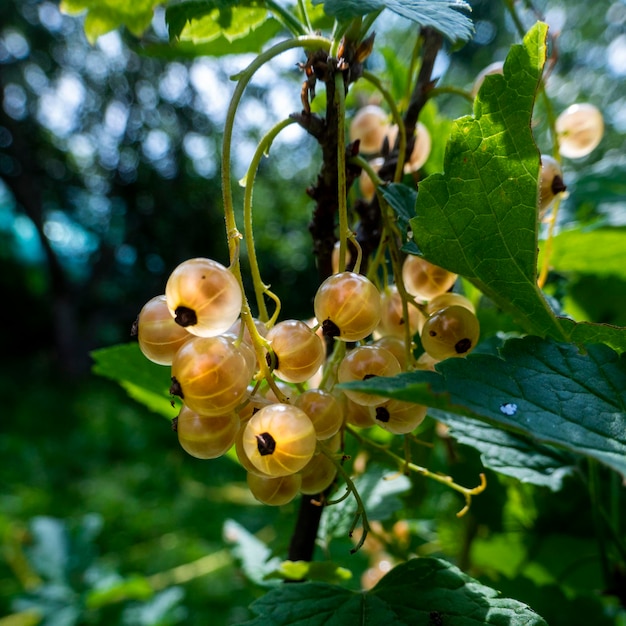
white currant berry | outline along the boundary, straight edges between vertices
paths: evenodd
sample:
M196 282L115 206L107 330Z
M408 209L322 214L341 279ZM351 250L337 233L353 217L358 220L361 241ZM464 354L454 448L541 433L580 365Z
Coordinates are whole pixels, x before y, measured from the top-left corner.
M599 145L604 133L604 122L602 114L597 107L589 103L578 103L570 106L557 117L555 127L559 142L559 152L566 158L581 158L587 155Z
M368 105L358 110L350 124L349 131L350 142L359 141L359 150L364 153L376 153L380 151L384 138L389 126L389 120L388 116L382 108L376 105Z
M232 326L239 316L243 300L241 289L232 272L216 261L204 258L195 258L186 261L177 266L168 278L165 291L168 307L177 322L192 334L204 337L212 337L225 332Z

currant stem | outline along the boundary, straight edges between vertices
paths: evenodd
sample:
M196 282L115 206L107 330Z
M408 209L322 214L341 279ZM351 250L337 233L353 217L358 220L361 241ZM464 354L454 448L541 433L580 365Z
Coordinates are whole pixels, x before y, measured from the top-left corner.
M473 496L482 493L487 487L486 477L484 473L479 473L480 483L477 487L469 488L465 487L454 482L452 477L445 475L434 473L427 469L410 462L391 451L388 447L381 445L361 436L356 430L349 426L346 426L346 431L356 438L362 445L366 445L384 454L388 457L396 462L400 471L404 471L408 470L445 485L463 495L465 499L465 506L457 513L457 517L461 517L467 513L471 505L471 500Z
M331 43L326 38L318 36L305 36L280 42L257 56L244 70L234 77L237 83L230 102L225 121L222 149L222 157L221 180L226 228L229 239L229 249L232 265L236 252L230 234L237 232L237 228L232 195L231 182L231 146L235 115L245 89L254 75L264 64L285 51L300 47L316 47L329 51Z
M264 297L266 293L280 306L280 302L274 294L269 295L267 286L263 283L260 273L253 234L252 205L253 186L261 159L267 154L276 136L286 127L296 122L292 119L288 118L278 123L265 134L258 144L245 177L244 203L243 207L244 217L244 239L246 243L251 274L257 305L259 319L264 322L268 322L268 313Z
M319 445L320 451L332 461L336 467L338 472L344 480L347 488L353 495L357 504L357 511L355 512L354 519L349 532L349 536L351 536L358 523L359 519L361 519L363 531L359 540L355 546L350 552L353 554L359 550L364 543L366 538L370 531L370 527L365 508L363 502L356 486L340 461L336 457L335 453L331 452L325 445Z
M350 235L348 223L347 200L346 165L345 118L345 86L343 72L337 71L334 78L335 82L334 104L337 112L337 161L339 233L339 240L340 244L339 253L338 270L340 273L345 271L346 266L347 246L347 239Z

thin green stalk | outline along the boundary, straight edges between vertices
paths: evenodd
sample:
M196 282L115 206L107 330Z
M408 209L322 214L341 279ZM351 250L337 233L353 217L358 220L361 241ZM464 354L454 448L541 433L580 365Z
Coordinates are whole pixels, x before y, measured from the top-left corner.
M345 271L346 266L347 248L347 241L351 233L349 231L347 201L346 158L345 127L345 88L344 77L342 72L337 71L335 75L335 87L334 102L337 112L337 165L339 232L339 243L340 241L338 270L340 273Z
M353 522L349 530L349 536L352 537L353 532L360 518L362 522L363 531L359 540L350 553L355 553L361 548L364 543L366 538L370 531L370 527L365 507L357 488L347 471L344 468L341 462L332 451L323 445L319 445L320 449L323 454L333 462L338 472L344 480L347 488L353 495L357 504L357 510L355 513Z
M264 296L269 288L263 283L260 272L254 241L252 211L252 199L254 182L261 159L267 154L276 136L286 127L296 122L292 119L288 118L278 123L265 134L257 146L245 177L244 204L243 208L244 216L244 238L247 249L251 275L259 313L259 319L264 322L268 321L268 314Z
M273 0L266 0L266 3L271 12L275 14L282 23L296 36L306 35L307 30L303 24L291 13L277 2ZM307 23L309 32L311 31L310 24Z
M258 69L275 57L288 50L300 47L318 47L326 50L330 50L330 41L325 38L317 36L306 36L288 40L278 43L256 57L252 63L235 77L238 81L231 99L225 120L222 150L222 160L221 179L224 209L231 264L235 261L236 245L236 239L240 236L237 229L231 187L231 146L235 115L244 91L250 81Z
M305 0L298 0L298 4L302 17L305 22L307 30L310 33L314 31L307 9Z
M430 99L443 94L450 94L459 96L467 100L473 105L474 99L469 91L459 88L451 86L443 86L441 87L436 87L431 90L428 95Z
M484 473L479 474L481 483L476 487L472 488L465 487L454 482L452 477L445 475L434 473L425 468L410 462L396 454L386 446L376 443L369 439L364 437L352 427L346 425L346 431L356 438L361 445L368 446L385 455L396 463L399 470L403 472L410 471L421 475L447 486L463 495L465 499L465 505L456 515L460 517L467 513L470 507L472 496L480 494L485 490L487 485Z

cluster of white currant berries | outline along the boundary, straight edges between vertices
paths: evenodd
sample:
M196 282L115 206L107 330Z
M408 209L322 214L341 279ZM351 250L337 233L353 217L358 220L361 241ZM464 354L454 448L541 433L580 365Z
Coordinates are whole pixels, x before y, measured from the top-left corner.
M321 283L314 300L315 321L283 320L269 328L255 319L256 339L251 336L240 317L243 301L242 288L230 270L214 260L194 258L179 265L168 278L164 294L153 298L143 306L136 324L139 348L150 361L171 367L171 393L182 398L183 406L175 422L180 445L196 458L209 459L223 455L234 446L237 457L247 472L248 487L260 502L277 505L287 503L299 493L315 495L324 491L335 479L338 470L333 455L341 449L344 423L359 427L379 426L397 435L412 432L425 418L427 407L349 390L341 391L334 384L367 379L373 376L394 376L410 367L428 367L442 359L467 355L478 342L479 326L471 303L461 295L449 292L457 276L411 255L404 262L402 277L410 303L404 316L401 294L395 284L380 290L366 276L350 271L337 272ZM331 376L322 374L329 361L324 336L345 344L345 354ZM412 336L419 333L425 354L414 364L406 347L406 323ZM261 354L268 368L258 365ZM266 380L269 368L272 385Z

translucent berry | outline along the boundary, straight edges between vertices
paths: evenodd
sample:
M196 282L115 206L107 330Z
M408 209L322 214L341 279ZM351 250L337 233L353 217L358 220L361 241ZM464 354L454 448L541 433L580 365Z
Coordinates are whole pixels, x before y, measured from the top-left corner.
M370 428L376 424L374 407L366 406L353 402L349 397L347 399L345 407L346 422L351 425L361 428Z
M194 337L185 343L175 355L172 365L172 381L171 394L180 396L189 408L203 415L222 415L233 410L247 398L249 392L250 372L248 361L240 349L236 347L229 337L218 336L206 338Z
M504 61L497 61L486 66L483 70L481 70L475 79L472 87L471 92L472 97L476 97L483 83L486 76L496 74L503 74Z
M368 202L372 200L375 194L376 188L366 170L363 169L359 177L359 188L364 200ZM370 165L375 172L378 173L384 162L384 158L380 157L370 160Z
M397 400L390 400L375 408L376 422L379 426L394 434L406 434L411 432L420 425L425 418L428 410L426 406Z
M469 299L461 294L453 292L446 292L428 301L425 306L425 312L429 315L439 310L449 306L461 306L466 308L473 313L475 313L475 307Z
M245 427L243 435L243 449L250 462L260 471L270 476L285 476L300 471L311 459L315 451L317 441L314 427L310 419L301 409L289 404L273 404L261 409L250 418Z
M422 258L414 255L408 255L403 263L402 276L406 291L418 299L426 301L448 291L455 283L457 275L429 262Z
M285 476L273 477L265 477L252 473L247 473L247 480L248 487L255 498L262 503L273 506L280 506L288 503L294 499L299 493L302 481L302 477L298 474L293 474Z
M175 322L171 315L167 306L165 295L159 295L148 301L140 311L137 321L137 336L140 349L146 358L155 363L162 365L171 365L174 356L178 350L186 341L192 337L186 330Z
M389 126L388 116L383 109L376 105L368 105L358 110L350 124L349 130L350 142L360 141L359 147L361 152L366 153L376 153L380 151L387 131Z
M406 330L407 320L410 330L410 336L420 332L425 320L425 318L416 307L409 303L407 306L407 319L403 314L402 299L396 285L389 285L383 292L381 296L381 320L377 330L380 335L385 336L394 336L404 340Z
M401 373L401 366L391 352L375 345L359 346L345 356L339 366L337 376L340 383L365 380L377 376L390 377ZM354 402L367 406L376 406L384 403L387 399L381 396L343 389L344 393Z
M383 348L389 351L395 356L403 371L405 371L409 365L408 360L408 356L405 343L401 338L394 336L387 335L381 337L371 344L371 345Z
M425 351L434 358L442 360L451 357L463 357L473 350L479 339L480 329L478 320L474 314L466 308L461 306L449 306L434 313L427 319L422 330L421 337L422 345Z
M324 362L325 356L325 346L321 338L304 322L297 320L285 320L277 324L268 331L266 338L271 344L271 351L268 355L270 364L273 368L276 375L284 381L292 383L301 383L307 381L317 372Z
M333 337L343 341L358 341L370 335L380 321L381 309L381 301L380 294L374 284L364 276L353 272L343 272L329 277L321 284L315 296L314 303L315 316L321 323L325 335Z
M589 103L578 103L570 106L557 117L555 127L559 142L559 152L566 158L580 158L586 156L599 145L604 133L604 122L602 114L598 108Z
M223 416L201 416L184 405L178 415L176 428L180 445L190 455L200 459L211 459L219 457L226 453L233 446L240 424L239 417L234 413Z
M332 394L320 389L311 389L305 391L296 398L295 405L304 411L311 420L314 426L318 440L324 440L329 438L336 434L342 426L343 420L343 412L341 404Z
M412 151L406 160L404 167L404 172L408 174L416 172L425 164L430 154L432 146L432 141L429 131L423 123L418 122L415 131L415 139ZM398 133L398 126L392 125L387 134L388 141L391 149L395 144Z
M562 177L562 170L560 164L552 157L548 155L541 155L541 163L539 193L539 215L543 215L557 196L567 190Z
M174 269L167 282L165 293L169 310L178 324L184 327L192 334L205 337L212 337L227 331L238 318L242 305L242 294L240 286L232 273L218 262L204 258L195 258L184 262Z
M337 474L337 469L333 461L321 452L314 455L313 457L301 472L301 476L302 480L300 490L304 495L316 495L321 493L327 489L333 482Z

